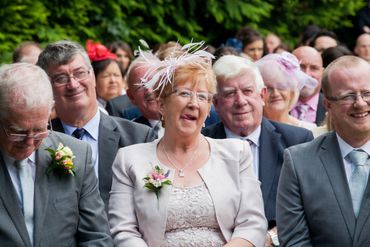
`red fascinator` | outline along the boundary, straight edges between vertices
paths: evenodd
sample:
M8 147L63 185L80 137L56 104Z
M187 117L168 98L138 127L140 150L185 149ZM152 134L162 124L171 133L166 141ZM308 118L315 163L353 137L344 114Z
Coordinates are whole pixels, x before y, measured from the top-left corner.
M95 62L104 60L109 59L116 59L117 57L114 53L110 52L106 47L99 42L95 42L91 40L87 40L86 45L86 49L91 62Z

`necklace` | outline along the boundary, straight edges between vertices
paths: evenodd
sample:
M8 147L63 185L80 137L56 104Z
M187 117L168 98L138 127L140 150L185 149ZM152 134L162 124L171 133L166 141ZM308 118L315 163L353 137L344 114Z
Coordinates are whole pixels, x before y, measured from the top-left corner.
M164 143L162 146L163 151L167 159L173 167L177 170L178 170L178 176L181 178L185 177L185 173L184 170L187 166L191 164L193 160L199 156L199 148L201 140L199 140L196 147L195 151L189 160L182 168L178 168L170 158L164 146ZM177 162L179 161L175 158L173 159L175 159L177 163L181 163L182 162Z

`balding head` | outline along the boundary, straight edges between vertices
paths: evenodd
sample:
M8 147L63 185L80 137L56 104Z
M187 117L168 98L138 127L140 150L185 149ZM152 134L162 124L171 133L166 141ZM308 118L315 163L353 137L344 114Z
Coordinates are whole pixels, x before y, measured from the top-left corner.
M367 61L370 61L370 34L366 33L359 35L356 41L356 45L354 49L355 54L364 59Z
M328 96L329 95L330 97L331 93L330 80L333 74L334 74L338 71L343 71L344 69L348 70L352 68L365 68L368 72L370 75L370 64L364 60L358 57L350 55L346 55L339 58L332 62L324 71L322 79L322 85L323 93Z
M303 100L308 100L319 92L321 88L321 78L323 70L323 62L321 56L321 55L317 50L312 47L307 46L303 46L294 50L293 53L296 56L300 62L301 69L307 74L318 81L317 87L313 90L311 89L303 88L301 91L300 99Z

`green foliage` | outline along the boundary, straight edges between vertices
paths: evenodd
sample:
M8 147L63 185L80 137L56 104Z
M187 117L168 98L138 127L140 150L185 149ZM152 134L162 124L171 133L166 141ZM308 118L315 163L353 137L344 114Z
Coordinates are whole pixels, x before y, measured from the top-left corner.
M44 45L50 42L62 39L69 39L84 43L88 39L99 40L106 43L116 40L123 40L136 47L140 38L146 40L151 46L171 40L177 40L181 43L189 42L192 38L196 41L204 40L217 46L229 37L234 35L240 27L247 25L259 30L264 34L272 31L283 37L288 43L294 45L303 27L309 24L314 24L334 30L351 26L353 17L358 10L368 2L364 0L308 0L304 1L294 0L209 0L202 1L196 0L107 0L103 1L97 0L0 0L0 62L10 62L11 53L18 44L24 41L33 40Z

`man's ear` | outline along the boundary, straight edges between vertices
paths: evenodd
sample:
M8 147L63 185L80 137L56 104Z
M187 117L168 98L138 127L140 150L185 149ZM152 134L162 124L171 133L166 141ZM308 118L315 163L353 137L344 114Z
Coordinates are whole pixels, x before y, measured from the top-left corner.
M263 87L260 93L260 96L262 100L262 105L265 106L265 99L267 96L267 88L265 87Z
M163 116L164 116L163 112L164 114L164 99L159 97L157 100L158 101L159 109L159 113Z
M327 99L325 96L323 100L324 107L325 107L327 111L330 109L331 109L331 102L328 100Z
M137 105L136 102L135 98L131 90L130 89L129 87L126 91L126 93L128 97L133 105Z

